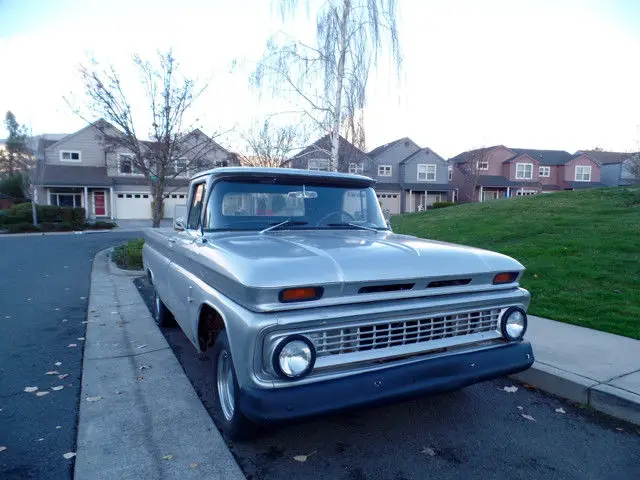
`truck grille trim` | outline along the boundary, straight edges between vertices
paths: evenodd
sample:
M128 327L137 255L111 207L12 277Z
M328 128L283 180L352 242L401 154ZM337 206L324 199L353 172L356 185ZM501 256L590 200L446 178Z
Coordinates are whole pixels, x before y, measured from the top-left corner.
M501 309L486 310L428 317L422 319L375 323L322 330L307 334L315 346L317 357L327 356L382 349L411 344L420 344L425 342L486 332L497 331Z

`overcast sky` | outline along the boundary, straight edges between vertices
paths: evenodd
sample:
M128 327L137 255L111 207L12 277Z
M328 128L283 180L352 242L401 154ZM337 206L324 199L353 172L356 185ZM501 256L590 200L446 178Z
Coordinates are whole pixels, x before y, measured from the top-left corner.
M400 83L386 64L379 66L372 81L366 115L368 149L406 135L447 158L470 148L499 144L524 148L559 149L571 151L596 147L621 151L637 148L640 141L640 2L629 0L398 0L400 11L399 26L404 62ZM195 112L208 131L246 128L267 113L285 107L251 91L247 79L252 61L258 60L269 36L282 29L295 35L307 35L314 30L305 15L283 25L270 0L55 0L0 0L0 111L12 110L20 122L28 124L34 133L68 133L83 127L83 122L71 113L62 96L80 97L77 66L91 56L115 64L129 82L134 80L130 59L134 51L148 57L158 50L172 47L185 72L211 84ZM245 67L231 68L234 59L246 59ZM230 136L231 148L240 146Z

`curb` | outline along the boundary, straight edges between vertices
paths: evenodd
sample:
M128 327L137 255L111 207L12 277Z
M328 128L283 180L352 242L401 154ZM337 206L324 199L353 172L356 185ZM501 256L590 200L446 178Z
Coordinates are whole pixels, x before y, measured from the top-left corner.
M245 477L161 332L157 327L135 286L128 271L123 275L110 267L109 248L96 254L93 263L82 369L82 379L74 476L76 480L109 480L113 478L155 479L159 478L218 479L241 480Z
M598 411L619 419L635 424L640 426L640 395L566 371L536 361L528 370L509 376L511 378L536 387L544 391L583 405L588 405Z

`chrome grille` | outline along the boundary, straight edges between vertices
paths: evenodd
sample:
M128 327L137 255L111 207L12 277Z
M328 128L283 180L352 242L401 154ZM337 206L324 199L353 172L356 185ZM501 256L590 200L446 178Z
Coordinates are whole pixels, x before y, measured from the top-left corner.
M313 332L308 335L314 344L318 357L380 349L411 344L498 330L500 308L481 311L460 313L451 315L427 317L422 319L391 322L376 323L331 329Z

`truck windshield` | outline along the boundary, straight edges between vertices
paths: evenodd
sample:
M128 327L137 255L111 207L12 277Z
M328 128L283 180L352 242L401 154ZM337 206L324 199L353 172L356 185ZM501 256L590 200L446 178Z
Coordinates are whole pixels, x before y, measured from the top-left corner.
M271 184L231 181L222 181L215 184L207 206L204 231L234 230L259 230L328 229L363 229L388 230L373 188L368 188L296 184Z

